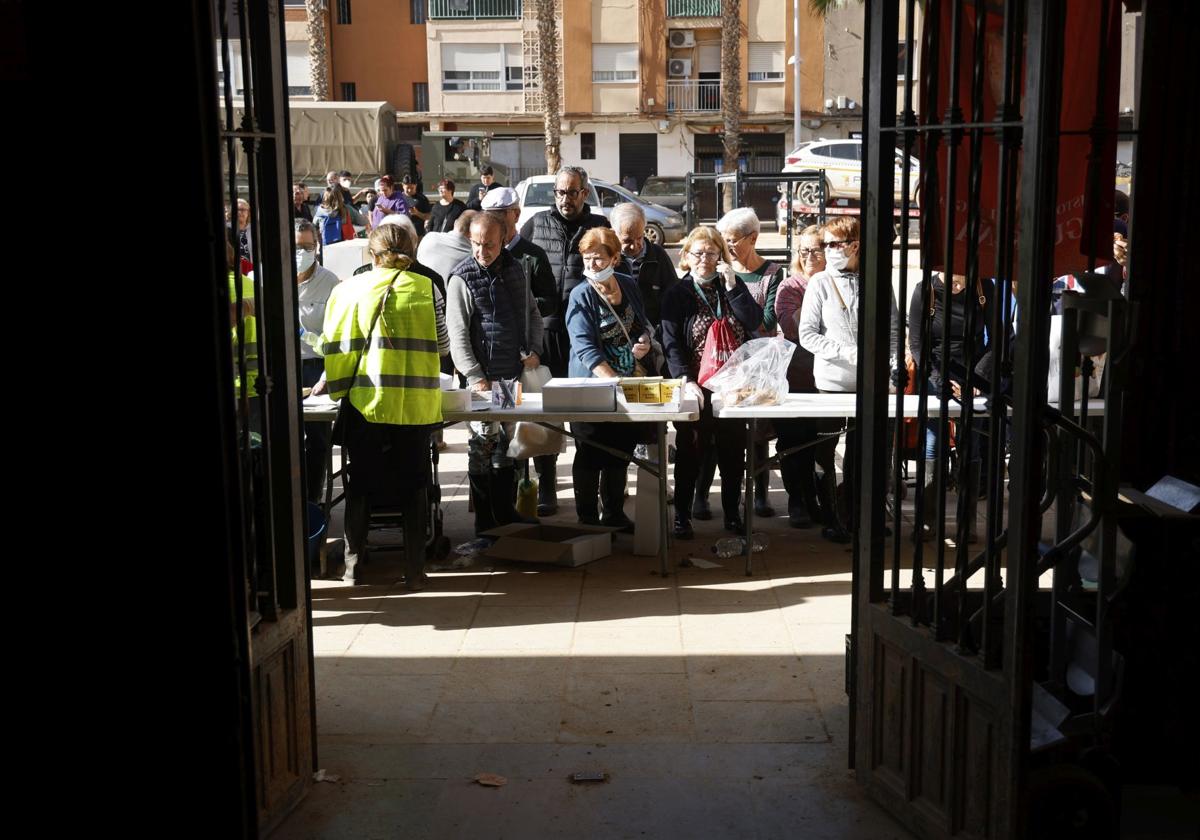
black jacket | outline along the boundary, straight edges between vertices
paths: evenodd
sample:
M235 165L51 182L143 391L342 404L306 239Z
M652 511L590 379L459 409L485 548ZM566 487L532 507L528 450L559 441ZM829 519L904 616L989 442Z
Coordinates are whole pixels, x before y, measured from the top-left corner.
M985 344L984 331L991 328L995 289L992 281L980 279L978 289L966 289L950 298L950 325L949 346L952 372L949 379L962 385L964 380L967 343L965 339L967 306L975 307L973 351L974 373L990 381L992 357L991 348ZM943 303L944 284L940 275L934 274L932 278L933 312L930 335L924 333L926 310L922 310L923 284L919 284L912 294L908 314L908 336L909 348L919 370L924 351L930 351L929 379L940 389L944 367L942 363L942 343L944 312ZM977 300L982 292L985 302L981 305Z
M661 314L662 302L668 290L678 282L675 266L664 248L645 239L645 252L638 271L634 273L631 261L624 255L616 270L636 277L638 289L641 295L644 310L655 330L656 337L661 341Z
M540 313L544 319L555 315L561 310L554 273L546 253L542 248L520 236L510 252L524 268Z
M693 287L693 278L688 274L672 287L665 296L662 305L662 323L663 345L671 377L687 377L694 382L699 371L693 363L691 332L693 322L700 311L701 304ZM721 301L723 314L732 314L745 327L748 337L754 325L761 324L763 315L762 310L742 280L738 280L733 290L727 292L720 277L714 281Z
M494 181L490 186L486 186L481 182L474 184L468 192L468 197L466 203L466 209L470 209L478 211L482 210L481 202L484 195L492 190L504 186L500 182Z
M566 327L563 315L572 290L583 280L583 258L578 249L579 241L587 230L599 227L610 227L608 220L602 215L592 213L586 202L579 217L572 221L565 219L556 208L540 212L528 220L520 232L523 238L544 249L553 271L558 294L559 310L555 315L544 318L545 328L557 332L566 332Z
M455 198L450 204L444 205L439 202L432 203L431 216L425 226L425 232L437 232L442 233L452 231L455 223L458 218L467 208L461 200Z

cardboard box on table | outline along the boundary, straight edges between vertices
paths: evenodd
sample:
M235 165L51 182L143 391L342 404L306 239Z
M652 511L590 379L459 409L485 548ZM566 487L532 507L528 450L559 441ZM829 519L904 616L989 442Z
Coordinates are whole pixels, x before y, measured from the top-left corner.
M610 555L612 551L612 533L617 529L600 526L511 523L483 532L481 536L494 537L498 540L482 554L486 557L521 562L540 563L576 567Z
M600 412L616 410L618 385L615 379L579 378L556 377L551 379L542 386L542 409L548 412L584 411Z

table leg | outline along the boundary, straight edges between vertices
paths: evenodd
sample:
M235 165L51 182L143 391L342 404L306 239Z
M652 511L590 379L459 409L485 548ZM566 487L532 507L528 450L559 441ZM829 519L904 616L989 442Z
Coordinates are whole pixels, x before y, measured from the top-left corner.
M326 478L323 507L326 524L326 533L327 537L331 518L334 474L333 465L334 459L333 455L334 443L330 440L326 455ZM328 570L328 566L326 546L322 545L319 550L319 576L324 578Z
M657 423L656 427L658 454L658 463L657 467L659 496L659 543L660 575L665 578L668 573L668 524L669 520L667 510L667 462L666 423Z
M744 520L746 529L746 535L744 539L745 564L745 575L749 577L752 573L752 556L753 512L755 465L754 441L756 434L756 418L750 418L747 423L746 448L746 469L745 508Z

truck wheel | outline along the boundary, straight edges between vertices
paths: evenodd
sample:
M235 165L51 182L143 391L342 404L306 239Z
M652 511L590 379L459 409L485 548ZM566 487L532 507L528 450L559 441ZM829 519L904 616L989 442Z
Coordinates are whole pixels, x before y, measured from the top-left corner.
M406 143L397 144L394 154L393 161L393 176L398 180L407 175L417 178L415 160L415 154L411 145Z
M663 230L657 223L647 223L645 231L645 236L651 243L661 245L664 243L665 237Z

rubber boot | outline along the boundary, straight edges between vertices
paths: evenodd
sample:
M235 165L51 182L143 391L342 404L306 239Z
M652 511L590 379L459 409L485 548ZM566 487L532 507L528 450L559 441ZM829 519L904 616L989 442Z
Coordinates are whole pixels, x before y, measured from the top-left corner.
M788 517L790 526L796 528L806 528L812 526L812 520L804 503L804 497L802 491L803 482L800 475L799 460L794 454L780 458L780 470L788 500Z
M824 519L824 526L822 530L822 537L833 542L843 544L851 542L851 536L842 523L837 506L837 493L836 474L831 472L822 475L817 482L817 488Z
M357 584L361 573L360 566L367 563L367 538L369 523L370 510L368 497L347 492L344 522L345 540L345 568L342 579L348 584Z
M598 507L598 501L601 479L601 471L586 466L578 455L572 465L572 481L578 522L583 524L594 525L600 525L600 517Z
M921 491L922 499L924 524L919 527L914 522L913 541L932 539L935 533L935 529L931 523L936 523L937 515L937 493L936 486L937 460L925 459L924 464L924 485Z
M634 523L625 514L623 509L627 477L626 467L606 467L601 472L601 490L604 512L600 522L604 526L620 528L623 533L634 533Z
M538 498L537 515L541 517L554 515L558 511L556 469L557 456L549 455L535 457L534 461L538 477Z
M701 456L702 460L694 492L694 500L692 506L692 518L705 521L713 519L709 500L710 490L715 477L717 467L716 448L715 446L706 450Z
M470 497L473 503L474 521L474 530L477 537L484 532L495 528L498 524L493 513L490 496L491 491L489 474L469 474Z
M742 492L742 475L740 471L737 475L732 478L722 473L722 486L721 493L724 523L725 529L733 533L746 535L746 526L742 514L743 497Z
M422 488L410 496L403 509L403 527L405 551L405 588L410 591L419 591L425 587L427 577L424 572L426 552L426 525L429 515L427 488Z

